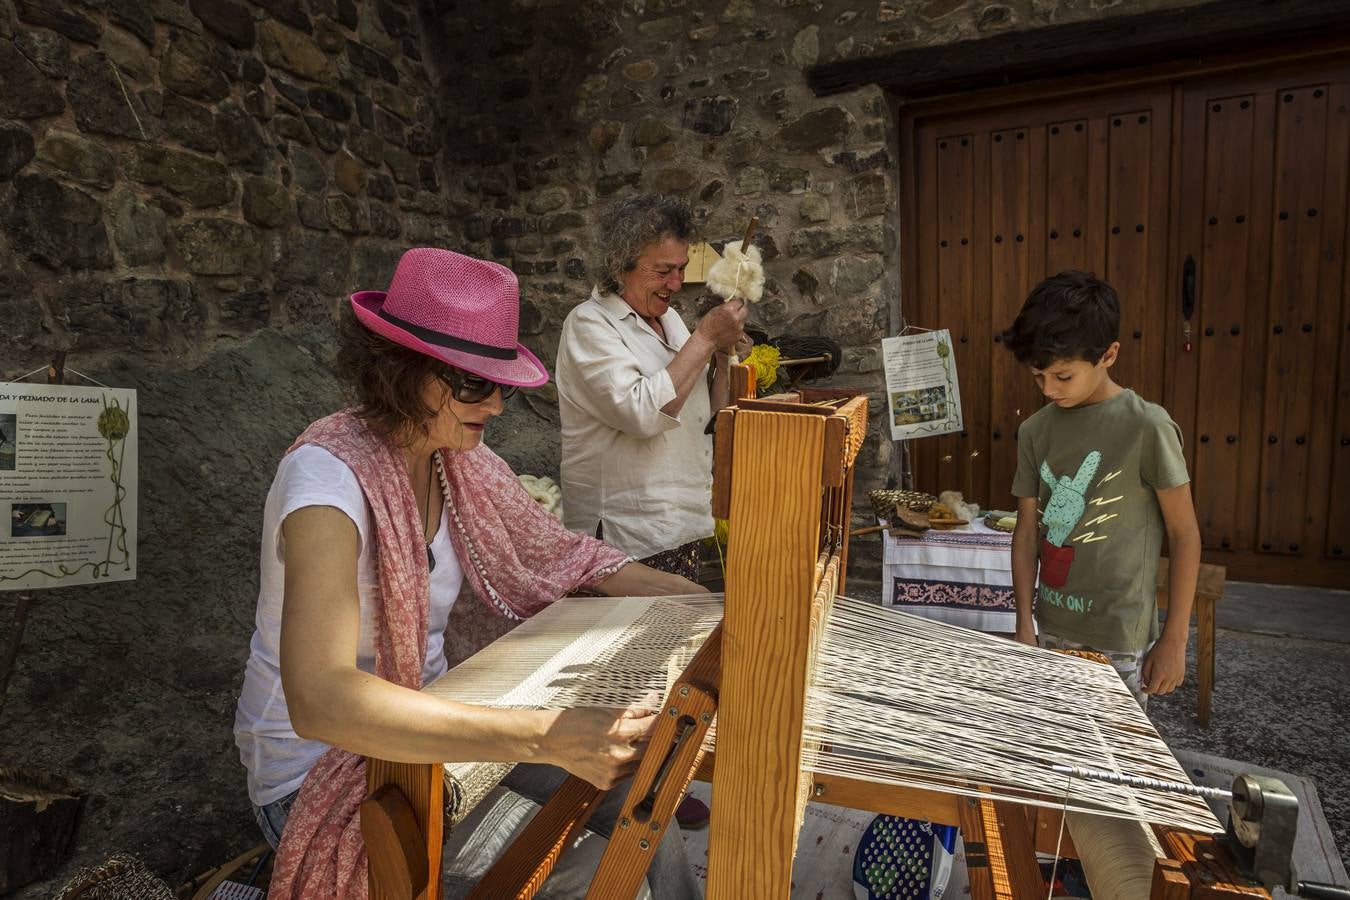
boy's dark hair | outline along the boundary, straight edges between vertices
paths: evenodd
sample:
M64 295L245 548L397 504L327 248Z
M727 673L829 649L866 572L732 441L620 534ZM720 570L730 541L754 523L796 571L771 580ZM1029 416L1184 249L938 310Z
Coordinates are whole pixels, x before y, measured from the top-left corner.
M1030 293L1013 323L1002 335L1002 342L1021 364L1038 369L1045 369L1057 360L1082 360L1096 364L1118 338L1120 315L1118 296L1112 287L1092 274L1074 270L1066 270L1039 283Z

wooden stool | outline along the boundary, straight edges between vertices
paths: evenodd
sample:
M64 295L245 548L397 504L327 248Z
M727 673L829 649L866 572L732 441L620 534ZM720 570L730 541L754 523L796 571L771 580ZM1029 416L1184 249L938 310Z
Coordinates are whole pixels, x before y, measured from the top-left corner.
M1215 604L1223 594L1226 577L1226 567L1202 563L1199 568L1193 607L1197 630L1197 668L1198 682L1197 715L1199 726L1207 729L1210 719L1215 672ZM1168 600L1169 559L1162 557L1159 564L1156 584L1158 609L1166 609Z

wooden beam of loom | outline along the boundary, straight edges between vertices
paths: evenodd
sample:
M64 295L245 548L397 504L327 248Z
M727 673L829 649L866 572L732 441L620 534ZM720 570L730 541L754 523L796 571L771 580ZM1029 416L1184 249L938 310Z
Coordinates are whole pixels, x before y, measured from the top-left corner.
M672 783L681 791L691 775L712 778L714 803L709 838L708 898L788 898L797 836L806 799L963 826L968 841L983 847L988 865L971 868L975 897L1039 897L1044 888L1031 889L1034 842L1030 814L1016 804L806 772L802 770L805 698L813 654L837 584L843 580L854 459L866 430L866 398L805 391L789 396L749 400L719 414L714 504L730 522L726 602L720 636L721 686L703 684L718 713L716 763L710 755ZM1152 896L1160 900L1208 897L1253 897L1250 887L1237 888L1233 874L1205 864L1204 856L1222 850L1204 834L1162 843L1177 858L1157 861ZM605 855L622 861L623 887L607 873L605 861L588 897L631 897L632 874L645 872L647 860L615 841ZM407 852L426 859L433 873L420 897L440 896L438 824L421 818L425 843ZM567 842L538 840L521 852L550 867ZM531 877L506 892L481 895L530 897L543 879ZM372 897L396 896L376 880L389 866L371 861ZM426 818L439 806L428 801L411 804ZM429 771L426 781L440 783L439 766L417 767ZM400 783L416 794L416 780L400 774ZM576 820L563 815L563 824L548 827L574 828ZM646 788L636 785L625 808ZM673 691L665 707L679 703Z

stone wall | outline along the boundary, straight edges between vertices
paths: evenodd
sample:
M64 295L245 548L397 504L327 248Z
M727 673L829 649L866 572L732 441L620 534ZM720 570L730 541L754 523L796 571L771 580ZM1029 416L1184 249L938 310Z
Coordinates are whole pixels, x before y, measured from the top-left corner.
M80 4L32 0L0 0L0 320L0 367L6 375L48 349L65 348L85 358L116 349L152 357L164 352L199 356L223 337L238 337L265 327L329 322L338 297L355 286L382 286L403 245L442 240L447 218L439 158L443 141L418 18L411 2L339 0L125 0Z
M509 262L522 276L524 340L551 362L562 317L589 292L595 208L624 191L666 189L692 201L707 239L738 237L751 213L762 219L770 283L754 317L773 334L828 334L847 348L838 382L863 386L881 401L876 341L899 321L896 178L901 164L887 98L877 87L821 100L805 89L802 70L812 64L976 38L983 34L1178 4L1169 0L924 0L605 0L429 0L416 10L410 0L0 0L0 379L44 365L52 349L70 350L70 367L140 393L140 563L138 581L44 592L32 614L0 724L0 763L69 777L91 795L72 861L54 881L19 892L19 898L47 897L78 866L131 850L175 885L257 843L229 726L253 620L259 521L274 462L303 425L337 405L329 323L348 290L382 285L404 246L437 243ZM556 408L547 390L520 393L488 438L520 471L557 472ZM874 433L865 447L862 489L892 472L891 444ZM0 594L0 634L7 637L12 605ZM865 561L876 542L858 541L852 558Z

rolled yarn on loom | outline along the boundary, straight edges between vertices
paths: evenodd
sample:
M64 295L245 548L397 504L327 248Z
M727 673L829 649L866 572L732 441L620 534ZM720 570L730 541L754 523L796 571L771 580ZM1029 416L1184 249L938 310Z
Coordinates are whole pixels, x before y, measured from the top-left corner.
M1155 859L1165 855L1151 829L1141 822L1070 811L1065 815L1065 823L1074 843L1094 900L1135 900L1150 896Z

